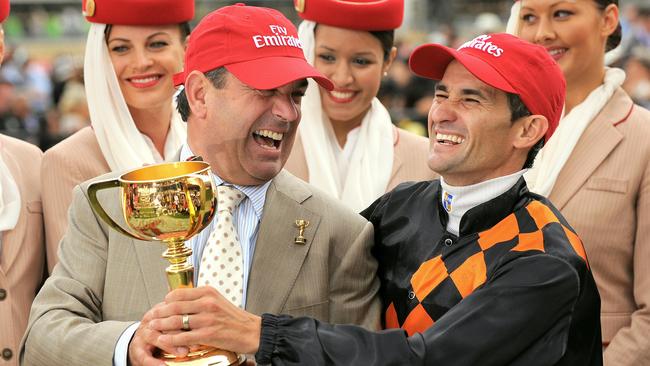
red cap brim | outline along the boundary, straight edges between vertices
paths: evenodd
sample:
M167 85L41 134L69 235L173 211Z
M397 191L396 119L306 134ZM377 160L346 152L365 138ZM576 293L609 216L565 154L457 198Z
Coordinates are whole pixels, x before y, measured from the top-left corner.
M5 21L8 16L9 16L10 12L10 1L8 0L0 0L0 23Z
M304 60L296 57L277 56L275 57L267 57L236 63L225 65L226 69L238 78L242 82L256 89L265 90L274 89L295 81L301 79L312 78L321 86L328 90L332 90L334 86L332 82Z
M501 76L499 72L488 63L481 59L468 53L460 52L452 48L436 44L426 44L415 49L412 53L409 60L409 65L412 71L416 74L423 77L435 80L441 80L448 65L454 59L461 63L466 69L483 82L495 88L506 92L517 93L516 91L506 79Z

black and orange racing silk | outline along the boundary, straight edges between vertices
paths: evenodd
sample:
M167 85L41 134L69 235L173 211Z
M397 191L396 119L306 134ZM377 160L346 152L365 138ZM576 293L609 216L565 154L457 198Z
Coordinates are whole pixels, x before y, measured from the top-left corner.
M446 231L447 214L439 203L441 189L438 181L403 184L379 199L363 213L375 226L375 255L378 260L386 328L399 328L376 333L354 326L330 325L311 319L264 314L258 362L276 365L469 365L603 365L600 323L600 300L580 239L558 211L544 198L529 192L522 178L517 184L504 194L470 210L462 218L458 237Z

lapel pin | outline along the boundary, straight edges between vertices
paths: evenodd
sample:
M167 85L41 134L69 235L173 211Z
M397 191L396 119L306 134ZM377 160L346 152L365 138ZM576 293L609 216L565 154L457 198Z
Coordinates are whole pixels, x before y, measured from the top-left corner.
M309 225L310 224L308 220L300 219L295 221L295 225L298 229L299 230L298 235L295 239L295 244L301 245L305 245L307 241L307 239L303 236L304 232L304 231Z

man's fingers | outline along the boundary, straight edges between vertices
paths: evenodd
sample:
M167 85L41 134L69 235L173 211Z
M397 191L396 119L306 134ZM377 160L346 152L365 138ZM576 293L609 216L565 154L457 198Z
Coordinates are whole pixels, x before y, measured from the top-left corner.
M205 296L209 293L214 293L218 292L213 288L208 286L201 286L203 287L191 288L184 288L176 289L168 293L165 298L165 302L186 301L190 301L198 299L203 296Z
M159 307L151 310L152 316L153 316L151 321L177 316L181 316L184 314L192 314L196 313L201 312L204 306L201 301L197 299L193 301L179 301L166 304Z
M215 325L214 315L207 313L197 313L195 314L188 314L188 321L189 329L183 329L183 315L176 315L165 318L155 319L148 324L148 327L153 330L162 333L166 333L191 330L213 326Z
M145 366L166 366L165 362L159 359L155 358L150 354L146 355L143 359L142 365Z
M154 309L157 309L167 304L161 302L155 305L150 310L145 313L141 321L141 323L145 324L149 322L150 320L154 318Z
M167 348L172 349L176 347L185 347L189 345L203 344L207 339L208 334L201 329L197 330L172 334L163 334L159 336L157 343Z
M189 347L190 352L195 352L205 347L206 346L198 345L193 345Z
M156 331L161 332L166 332L183 330L183 315L175 315L165 318L161 318L152 320L148 325L148 327ZM188 315L189 329L192 329L192 323L194 323L192 320L193 315Z
M158 359L153 356L153 354L155 347L151 345L146 343L141 335L137 333L131 343L129 347L128 356L129 364L133 366L164 366L165 364L163 361ZM138 332L141 333L140 329Z
M151 310L152 318L164 318L176 315L201 313L202 312L209 312L230 307L235 307L231 303L220 295L217 290L210 287L203 287L194 289L179 289L169 293L165 300L165 304L159 307L156 307Z
M155 348L156 347L167 353L178 354L179 351L175 347L171 347L165 344L160 344L158 340L161 334L161 333L148 327L147 328L143 328L140 336L143 342L150 345Z

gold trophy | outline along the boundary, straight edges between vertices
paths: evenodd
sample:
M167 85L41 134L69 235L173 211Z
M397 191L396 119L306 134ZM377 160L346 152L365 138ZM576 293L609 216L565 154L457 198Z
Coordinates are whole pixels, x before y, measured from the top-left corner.
M166 269L168 283L171 289L194 287L194 267L186 260L192 253L191 249L184 246L184 242L205 228L214 217L217 202L208 164L201 161L191 161L158 164L139 168L124 174L117 179L94 182L87 188L92 208L110 227L127 236L140 240L165 242L167 248L162 256L171 263ZM199 350L193 351L185 357L179 358L171 354L162 353L159 357L168 365L199 366L223 366L238 365L244 361L244 357L235 353L203 345ZM123 217L130 230L124 229L109 216L98 201L97 192L109 188L120 188Z

